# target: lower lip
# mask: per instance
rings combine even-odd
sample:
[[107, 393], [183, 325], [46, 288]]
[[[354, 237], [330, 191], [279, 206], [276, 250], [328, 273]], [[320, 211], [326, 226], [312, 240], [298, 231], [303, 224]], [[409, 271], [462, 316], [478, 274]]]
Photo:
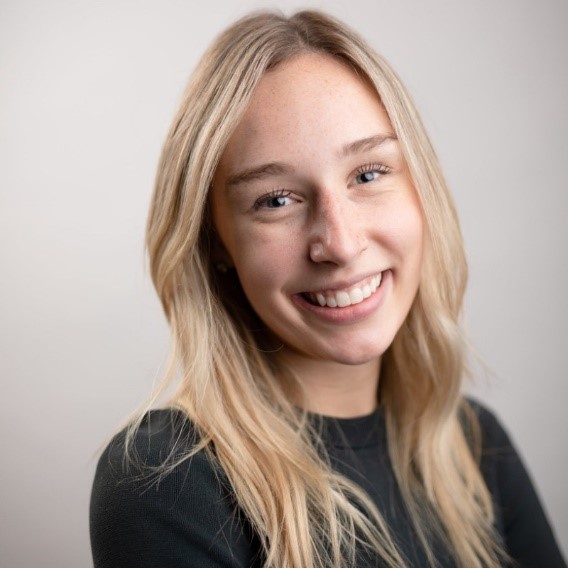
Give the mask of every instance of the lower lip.
[[317, 316], [321, 319], [327, 322], [337, 324], [351, 324], [365, 319], [371, 315], [380, 308], [391, 285], [392, 281], [392, 274], [390, 270], [382, 272], [381, 284], [373, 294], [359, 303], [341, 308], [337, 307], [333, 308], [325, 306], [314, 305], [309, 302], [300, 294], [296, 294], [292, 296], [293, 301], [301, 308]]

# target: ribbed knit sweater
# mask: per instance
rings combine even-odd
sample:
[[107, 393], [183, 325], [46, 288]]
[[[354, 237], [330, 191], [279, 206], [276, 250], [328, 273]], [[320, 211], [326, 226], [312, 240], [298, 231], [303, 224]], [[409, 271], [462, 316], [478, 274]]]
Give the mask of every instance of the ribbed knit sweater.
[[[157, 481], [148, 468], [163, 465], [176, 441], [176, 451], [184, 451], [196, 440], [191, 424], [178, 410], [153, 410], [146, 415], [133, 441], [139, 464], [129, 466], [124, 459], [124, 431], [116, 436], [100, 458], [93, 486], [90, 513], [91, 541], [95, 568], [245, 568], [262, 566], [263, 557], [260, 543], [243, 513], [239, 511], [224, 473], [214, 466], [204, 451], [183, 462]], [[496, 516], [495, 526], [509, 555], [522, 567], [547, 568], [566, 567], [532, 483], [522, 462], [505, 431], [493, 414], [478, 404], [473, 404], [480, 421], [483, 443], [481, 470], [494, 501]], [[321, 418], [324, 442], [334, 469], [360, 485], [374, 501], [384, 517], [410, 567], [421, 568], [428, 565], [407, 513], [394, 476], [387, 450], [385, 420], [380, 408], [370, 415], [352, 419]], [[442, 543], [433, 538], [432, 545], [440, 568], [455, 567], [455, 562]], [[380, 560], [360, 554], [356, 568], [381, 566]]]

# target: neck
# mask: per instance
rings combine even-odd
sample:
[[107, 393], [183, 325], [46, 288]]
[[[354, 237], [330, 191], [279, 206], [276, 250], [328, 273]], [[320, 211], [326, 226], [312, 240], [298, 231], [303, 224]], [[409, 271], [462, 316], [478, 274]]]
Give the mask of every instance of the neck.
[[346, 365], [330, 361], [316, 360], [305, 357], [300, 354], [287, 352], [281, 354], [282, 361], [300, 380], [302, 392], [295, 397], [294, 403], [308, 411], [319, 414], [341, 418], [346, 418], [362, 416], [370, 414], [377, 408], [378, 389], [380, 369], [380, 358], [358, 365]]

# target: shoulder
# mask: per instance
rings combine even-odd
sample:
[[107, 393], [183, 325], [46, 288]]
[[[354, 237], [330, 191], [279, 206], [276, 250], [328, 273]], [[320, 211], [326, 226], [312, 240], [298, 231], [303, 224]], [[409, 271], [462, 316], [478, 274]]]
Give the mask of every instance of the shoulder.
[[468, 399], [464, 401], [478, 419], [481, 441], [480, 468], [494, 503], [496, 528], [502, 536], [510, 556], [521, 566], [528, 566], [566, 567], [559, 550], [551, 527], [530, 475], [519, 453], [505, 428], [495, 414], [477, 401]]
[[132, 495], [139, 494], [141, 499], [150, 499], [160, 485], [161, 498], [173, 491], [187, 490], [191, 486], [200, 487], [210, 481], [220, 486], [219, 474], [211, 457], [203, 450], [195, 452], [194, 449], [199, 440], [196, 430], [182, 412], [173, 409], [151, 410], [143, 418], [140, 424], [132, 433], [129, 440], [127, 427], [112, 439], [103, 452], [98, 463], [94, 483], [94, 497], [97, 491], [109, 491], [114, 488], [125, 487]]
[[[481, 403], [471, 398], [466, 398], [462, 408], [463, 424], [466, 435], [472, 443], [472, 448], [481, 450], [479, 456], [481, 469], [488, 487], [493, 494], [502, 493], [501, 488], [505, 488], [512, 477], [517, 478], [521, 475], [525, 479], [526, 473], [520, 457], [506, 429], [494, 412]], [[474, 416], [477, 422], [477, 430], [478, 436], [475, 435], [476, 425], [466, 418]]]
[[[465, 397], [463, 402], [473, 414], [477, 420], [479, 425], [482, 445], [483, 449], [497, 448], [501, 446], [511, 446], [511, 441], [510, 437], [501, 421], [492, 410], [478, 401], [469, 397]], [[467, 424], [465, 424], [466, 432], [468, 429]]]
[[167, 558], [168, 566], [187, 566], [188, 558], [192, 558], [195, 566], [250, 566], [253, 551], [251, 530], [239, 512], [225, 475], [215, 462], [212, 454], [204, 450], [193, 452], [199, 439], [195, 428], [182, 412], [169, 409], [148, 412], [135, 432], [126, 450], [127, 431], [123, 430], [112, 439], [99, 459], [92, 490], [90, 509], [91, 541], [95, 567], [134, 566], [140, 567], [159, 565]]
[[127, 447], [128, 427], [114, 436], [103, 452], [99, 460], [98, 469], [104, 471], [108, 469], [113, 473], [120, 476], [131, 476], [158, 468], [190, 451], [199, 440], [197, 430], [185, 415], [180, 411], [171, 408], [150, 411], [144, 415], [138, 427], [133, 430]]

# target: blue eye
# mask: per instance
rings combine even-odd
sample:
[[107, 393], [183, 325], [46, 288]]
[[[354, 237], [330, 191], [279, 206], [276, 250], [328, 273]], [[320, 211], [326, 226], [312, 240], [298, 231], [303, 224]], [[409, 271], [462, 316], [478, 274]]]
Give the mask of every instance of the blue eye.
[[290, 197], [291, 192], [284, 190], [276, 190], [266, 195], [261, 197], [255, 201], [254, 205], [254, 209], [257, 210], [263, 208], [272, 209], [281, 208], [292, 203], [293, 200]]
[[278, 196], [268, 199], [266, 202], [266, 207], [271, 208], [276, 208], [281, 207], [287, 204], [288, 198], [283, 196]]
[[391, 170], [386, 166], [376, 164], [363, 166], [357, 170], [357, 174], [355, 180], [357, 184], [364, 184], [375, 181], [384, 175], [389, 173]]
[[370, 171], [366, 171], [368, 172], [364, 172], [357, 175], [357, 182], [360, 183], [366, 183], [374, 180], [376, 176], [376, 172]]

